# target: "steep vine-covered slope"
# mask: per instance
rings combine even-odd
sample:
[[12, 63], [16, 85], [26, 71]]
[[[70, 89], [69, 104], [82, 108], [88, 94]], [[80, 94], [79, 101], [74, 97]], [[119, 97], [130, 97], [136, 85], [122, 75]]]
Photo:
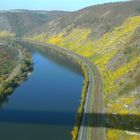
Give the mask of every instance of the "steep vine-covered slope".
[[91, 7], [83, 9], [79, 11], [71, 13], [68, 17], [66, 16], [53, 20], [45, 25], [44, 26], [46, 30], [39, 34], [28, 38], [33, 40], [56, 45], [63, 47], [76, 52], [81, 55], [86, 57], [98, 66], [101, 72], [102, 76], [104, 80], [105, 104], [105, 109], [107, 114], [106, 123], [107, 130], [106, 137], [107, 140], [139, 140], [140, 138], [140, 97], [140, 70], [139, 72], [140, 64], [140, 1], [132, 1], [128, 2], [118, 3], [113, 3], [96, 6]]
[[80, 27], [81, 28], [90, 28], [92, 32], [90, 35], [94, 40], [98, 39], [104, 34], [107, 32], [111, 31], [113, 28], [118, 26], [122, 24], [125, 19], [132, 16], [136, 16], [140, 14], [140, 8], [139, 1], [135, 0], [136, 1], [125, 2], [115, 3], [111, 3], [107, 4], [99, 5], [88, 7], [84, 9], [64, 15], [55, 19], [50, 22], [45, 23], [42, 27], [38, 27], [38, 28], [40, 31], [41, 32], [47, 33], [48, 35], [53, 34], [55, 34], [65, 29], [67, 32], [68, 34], [72, 29]]

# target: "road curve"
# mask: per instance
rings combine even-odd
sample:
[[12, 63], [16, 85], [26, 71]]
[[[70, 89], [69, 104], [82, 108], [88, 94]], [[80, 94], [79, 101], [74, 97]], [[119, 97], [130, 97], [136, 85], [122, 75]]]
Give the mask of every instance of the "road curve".
[[[105, 127], [101, 127], [104, 126], [105, 126], [105, 119], [103, 116], [105, 115], [98, 115], [100, 114], [104, 114], [104, 98], [103, 85], [103, 81], [100, 74], [100, 71], [96, 65], [95, 65], [87, 59], [67, 49], [53, 45], [40, 43], [41, 42], [30, 41], [22, 39], [23, 41], [31, 43], [37, 45], [50, 48], [60, 53], [65, 54], [73, 58], [74, 59], [78, 59], [82, 60], [82, 64], [83, 62], [86, 67], [88, 72], [89, 77], [89, 81], [88, 90], [85, 101], [84, 110], [81, 124], [78, 135], [78, 140], [105, 140]], [[21, 42], [21, 39], [20, 40]]]

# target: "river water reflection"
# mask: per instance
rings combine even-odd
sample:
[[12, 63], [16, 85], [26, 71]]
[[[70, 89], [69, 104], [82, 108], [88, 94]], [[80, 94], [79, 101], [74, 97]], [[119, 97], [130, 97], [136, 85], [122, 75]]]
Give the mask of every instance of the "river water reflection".
[[75, 119], [75, 115], [78, 108], [81, 94], [83, 81], [83, 77], [79, 68], [74, 64], [67, 59], [47, 49], [43, 48], [34, 47], [28, 44], [26, 47], [30, 47], [30, 51], [32, 52], [32, 57], [34, 64], [34, 69], [32, 73], [29, 78], [18, 87], [11, 96], [6, 99], [1, 105], [0, 112], [0, 139], [3, 140], [70, 140], [71, 138], [70, 133], [73, 127]]

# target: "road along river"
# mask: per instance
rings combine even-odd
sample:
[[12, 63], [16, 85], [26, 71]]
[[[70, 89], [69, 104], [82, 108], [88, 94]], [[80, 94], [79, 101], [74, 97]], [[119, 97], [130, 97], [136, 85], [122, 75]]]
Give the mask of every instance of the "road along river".
[[85, 102], [82, 120], [78, 136], [78, 140], [105, 140], [105, 117], [104, 112], [105, 114], [104, 107], [104, 85], [100, 70], [99, 69], [97, 66], [92, 63], [87, 59], [75, 53], [64, 48], [59, 47], [52, 45], [47, 45], [37, 42], [33, 42], [31, 43], [37, 44], [44, 47], [49, 48], [58, 52], [66, 55], [76, 60], [81, 60], [83, 65], [86, 67], [89, 77], [89, 83], [86, 97]]

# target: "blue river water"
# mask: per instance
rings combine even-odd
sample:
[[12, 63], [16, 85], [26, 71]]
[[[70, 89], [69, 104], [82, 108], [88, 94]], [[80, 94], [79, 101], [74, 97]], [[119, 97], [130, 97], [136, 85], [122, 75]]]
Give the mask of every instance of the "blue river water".
[[32, 48], [31, 50], [32, 54], [32, 58], [34, 63], [34, 69], [28, 79], [22, 83], [19, 87], [15, 89], [14, 93], [10, 96], [1, 104], [0, 109], [0, 139], [3, 140], [71, 140], [71, 131], [74, 125], [76, 112], [78, 108], [80, 101], [81, 94], [83, 81], [83, 77], [81, 73], [79, 68], [74, 64], [63, 57], [56, 54], [48, 49], [41, 48], [44, 50]]

